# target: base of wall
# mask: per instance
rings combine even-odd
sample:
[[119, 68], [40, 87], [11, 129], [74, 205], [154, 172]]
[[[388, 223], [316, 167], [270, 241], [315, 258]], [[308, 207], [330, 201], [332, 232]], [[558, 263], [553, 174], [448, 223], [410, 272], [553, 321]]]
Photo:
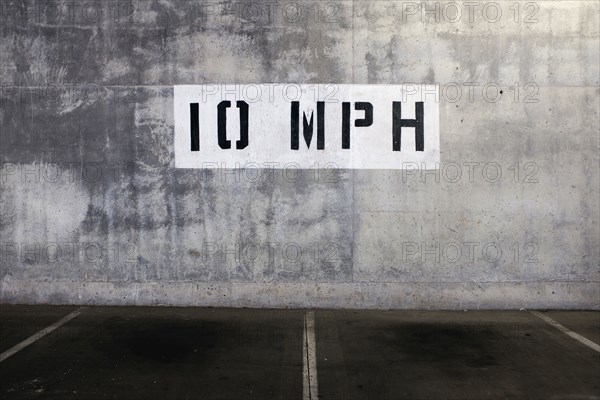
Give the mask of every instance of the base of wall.
[[600, 309], [600, 285], [596, 282], [453, 283], [229, 283], [202, 283], [182, 282], [160, 283], [62, 282], [37, 282], [3, 281], [0, 285], [0, 302], [14, 304], [133, 305], [146, 306], [174, 306], [280, 308], [329, 308], [442, 310], [515, 309]]

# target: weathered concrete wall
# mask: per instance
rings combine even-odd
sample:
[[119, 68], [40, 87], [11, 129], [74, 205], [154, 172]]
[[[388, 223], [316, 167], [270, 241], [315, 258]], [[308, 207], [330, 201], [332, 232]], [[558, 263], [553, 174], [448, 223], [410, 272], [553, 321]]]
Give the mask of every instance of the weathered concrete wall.
[[[438, 308], [599, 308], [599, 10], [597, 1], [482, 2], [470, 7], [461, 2], [342, 1], [322, 2], [208, 3], [185, 1], [1, 1], [0, 77], [1, 183], [1, 302], [19, 303], [154, 304], [279, 307]], [[441, 166], [437, 171], [403, 170], [310, 170], [207, 171], [174, 169], [172, 84], [275, 82], [400, 84], [410, 82], [440, 85]]]

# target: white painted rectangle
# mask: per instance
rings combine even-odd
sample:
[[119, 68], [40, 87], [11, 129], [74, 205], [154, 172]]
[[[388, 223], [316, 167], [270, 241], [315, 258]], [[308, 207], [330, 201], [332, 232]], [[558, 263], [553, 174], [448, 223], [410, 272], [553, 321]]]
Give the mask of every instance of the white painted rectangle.
[[[394, 169], [402, 169], [406, 163], [425, 163], [428, 169], [436, 166], [440, 158], [439, 119], [439, 91], [437, 86], [429, 85], [270, 84], [251, 84], [227, 85], [208, 84], [204, 85], [179, 85], [174, 87], [175, 168], [284, 168], [292, 165], [297, 168]], [[418, 107], [423, 109], [422, 149], [417, 149], [416, 127], [399, 127], [404, 119], [407, 125], [421, 123], [415, 120]], [[292, 113], [295, 107], [294, 102], [298, 102], [298, 149], [293, 149]], [[230, 148], [218, 138], [219, 105], [226, 120], [223, 138], [230, 142]], [[238, 142], [241, 138], [241, 121], [247, 108], [247, 145]], [[312, 139], [308, 147], [304, 135], [304, 118], [310, 127], [312, 114]], [[396, 132], [400, 132], [400, 150], [394, 150], [394, 110], [396, 110]], [[195, 107], [198, 111], [198, 135], [192, 133], [192, 112]], [[319, 101], [322, 112], [322, 147], [318, 149]], [[369, 106], [363, 103], [371, 103], [372, 121], [366, 120]], [[344, 118], [347, 122], [347, 134], [343, 135]], [[345, 148], [343, 144], [343, 137], [347, 138]], [[192, 138], [197, 137], [197, 146]]]

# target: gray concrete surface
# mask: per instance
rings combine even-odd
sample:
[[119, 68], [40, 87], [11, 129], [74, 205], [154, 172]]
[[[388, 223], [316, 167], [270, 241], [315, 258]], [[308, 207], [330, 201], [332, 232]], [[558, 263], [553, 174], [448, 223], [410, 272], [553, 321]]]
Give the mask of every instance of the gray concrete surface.
[[[11, 303], [438, 309], [599, 309], [600, 212], [599, 199], [599, 4], [595, 1], [499, 2], [484, 2], [470, 13], [463, 3], [438, 2], [359, 1], [257, 3], [264, 11], [249, 10], [246, 3], [216, 3], [177, 1], [2, 2], [0, 53], [0, 160], [2, 167], [0, 181], [0, 302]], [[436, 172], [339, 170], [329, 171], [259, 170], [260, 176], [234, 171], [175, 170], [173, 155], [172, 84], [225, 83], [438, 83], [441, 87], [441, 167]], [[438, 11], [439, 18], [412, 9], [414, 5]], [[459, 4], [462, 16], [453, 15], [452, 4]], [[457, 86], [463, 95], [455, 101]]]
[[[237, 309], [160, 307], [90, 307], [76, 318], [0, 363], [0, 394], [4, 399], [71, 398], [100, 399], [142, 399], [159, 397], [167, 399], [303, 399], [303, 334], [304, 310]], [[318, 386], [318, 398], [339, 400], [358, 399], [585, 399], [600, 399], [600, 354], [561, 332], [529, 312], [467, 312], [343, 310], [315, 311], [315, 327]], [[42, 319], [54, 314], [57, 320], [74, 309], [43, 306], [1, 305], [0, 310], [1, 332], [0, 351], [4, 352], [17, 340], [24, 340]], [[600, 333], [599, 312], [561, 312], [561, 316], [571, 321], [570, 329], [591, 339]]]

